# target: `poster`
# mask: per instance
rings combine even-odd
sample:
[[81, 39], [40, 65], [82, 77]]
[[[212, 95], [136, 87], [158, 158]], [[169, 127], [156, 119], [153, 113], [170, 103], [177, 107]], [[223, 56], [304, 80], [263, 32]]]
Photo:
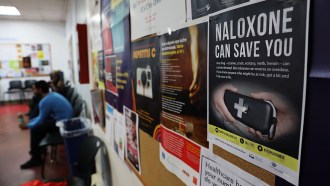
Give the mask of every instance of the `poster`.
[[203, 23], [192, 25], [160, 36], [160, 50], [161, 76], [161, 123], [166, 127], [179, 133], [184, 136], [205, 147], [208, 147], [207, 136], [207, 104], [206, 100], [207, 96], [206, 86], [207, 78], [207, 23]]
[[92, 105], [93, 119], [93, 123], [98, 124], [102, 127], [104, 128], [105, 126], [105, 116], [104, 111], [105, 111], [104, 107], [103, 90], [99, 89], [94, 89], [96, 90], [91, 90], [91, 97]]
[[198, 185], [199, 181], [199, 175], [201, 146], [171, 130], [167, 129], [166, 127], [162, 126], [162, 136], [160, 146], [160, 160], [167, 169], [174, 174], [187, 185], [194, 186]]
[[200, 186], [230, 185], [243, 186], [253, 185], [256, 186], [264, 186], [269, 185], [264, 182], [256, 177], [248, 173], [231, 163], [225, 160], [214, 154], [210, 151], [208, 149], [202, 148], [201, 152], [200, 173]]
[[146, 7], [147, 3], [149, 4], [150, 0], [143, 1], [137, 0], [131, 0], [130, 3], [130, 8], [131, 28], [131, 34], [132, 40], [135, 40], [144, 36], [152, 34], [151, 25], [151, 18], [150, 20], [151, 14], [151, 9], [149, 8], [147, 9], [143, 7]]
[[139, 152], [140, 145], [139, 147], [139, 118], [137, 114], [128, 108], [124, 106], [124, 112], [126, 131], [126, 157], [131, 165], [132, 165], [135, 169], [141, 176], [140, 150]]
[[92, 73], [91, 71], [92, 75], [92, 89], [96, 89], [100, 86], [98, 85], [99, 79], [98, 64], [98, 51], [92, 51]]
[[168, 0], [164, 1], [158, 0], [147, 0], [143, 1], [139, 0], [131, 0], [130, 3], [131, 20], [132, 34], [132, 41], [137, 39], [154, 33], [158, 33], [168, 29], [174, 25], [184, 24], [186, 20], [186, 8], [185, 1], [181, 0], [180, 1], [174, 0]]
[[[188, 6], [188, 19], [195, 19], [201, 17], [206, 16], [209, 14], [211, 14], [220, 10], [224, 9], [240, 4], [251, 1], [252, 0], [190, 0]], [[191, 15], [190, 13], [191, 11]]]
[[131, 73], [130, 48], [130, 23], [128, 14], [129, 10], [128, 1], [126, 0], [120, 0], [112, 1], [104, 0], [101, 1], [102, 27], [102, 32], [106, 34], [102, 34], [103, 46], [105, 51], [104, 55], [105, 63], [104, 73], [106, 81], [105, 82], [106, 93], [105, 96], [108, 103], [121, 113], [123, 113], [123, 106], [127, 106], [128, 108], [132, 108], [132, 92], [130, 78]]
[[89, 0], [89, 6], [90, 18], [88, 22], [88, 28], [91, 44], [91, 49], [95, 51], [102, 50], [102, 46], [101, 29], [100, 25], [101, 23], [101, 12], [100, 14], [101, 8], [101, 4], [99, 0]]
[[50, 60], [51, 59], [50, 50], [50, 45], [48, 44], [42, 44], [42, 46], [41, 44], [42, 48], [44, 60]]
[[104, 54], [105, 56], [109, 55], [113, 53], [112, 36], [110, 26], [111, 22], [110, 13], [110, 4], [109, 0], [101, 0], [101, 27], [102, 43]]
[[105, 76], [106, 88], [109, 92], [110, 91], [115, 94], [118, 94], [116, 80], [117, 74], [116, 76], [117, 68], [117, 63], [116, 65], [117, 60], [116, 55], [110, 55], [105, 58]]
[[116, 25], [121, 22], [126, 18], [129, 16], [129, 0], [111, 0], [110, 6], [111, 8], [110, 13], [111, 11], [111, 28], [115, 25]]
[[118, 91], [118, 95], [117, 100], [118, 98], [118, 104], [116, 108], [119, 112], [123, 113], [123, 106], [125, 106], [129, 108], [132, 108], [132, 83], [130, 82], [131, 76], [131, 65], [130, 38], [130, 33], [129, 18], [127, 15], [122, 21], [123, 26], [124, 28], [123, 35], [124, 35], [122, 43], [123, 43], [123, 48], [122, 52], [116, 53], [115, 52], [116, 58], [116, 83]]
[[160, 114], [159, 112], [161, 107], [160, 90], [160, 71], [159, 52], [159, 48], [158, 37], [153, 37], [146, 38], [135, 42], [132, 42], [131, 47], [132, 52], [131, 56], [132, 66], [132, 75], [134, 98], [135, 103], [134, 107], [139, 116], [139, 128], [140, 128], [151, 136], [153, 136], [155, 140], [156, 138], [154, 129], [160, 124]]
[[114, 112], [114, 149], [117, 154], [120, 158], [120, 159], [124, 161], [125, 147], [125, 143], [126, 133], [125, 135], [126, 130], [124, 118], [123, 114], [122, 114], [115, 109], [113, 110]]
[[105, 61], [107, 58], [108, 57], [104, 57], [104, 53], [103, 52], [105, 51], [101, 50], [99, 52], [98, 50], [97, 57], [97, 63], [98, 79], [97, 77], [98, 83], [98, 88], [104, 90], [105, 88]]
[[301, 139], [303, 128], [306, 85], [307, 39], [308, 13], [309, 1], [292, 2], [263, 1], [254, 4], [252, 3], [209, 17], [209, 114], [208, 137], [209, 141], [238, 156], [279, 176], [293, 184], [298, 184], [300, 159]]
[[105, 121], [106, 123], [105, 128], [105, 138], [109, 143], [112, 148], [114, 147], [114, 108], [110, 105], [107, 102], [106, 104]]

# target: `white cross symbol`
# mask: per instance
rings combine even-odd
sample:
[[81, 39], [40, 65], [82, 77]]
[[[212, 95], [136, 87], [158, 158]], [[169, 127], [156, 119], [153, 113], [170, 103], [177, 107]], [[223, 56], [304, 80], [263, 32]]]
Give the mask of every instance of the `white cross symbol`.
[[248, 109], [249, 108], [243, 105], [244, 99], [240, 98], [239, 97], [239, 101], [238, 105], [237, 103], [234, 104], [234, 108], [238, 110], [237, 115], [237, 117], [242, 118], [242, 113], [246, 113]]

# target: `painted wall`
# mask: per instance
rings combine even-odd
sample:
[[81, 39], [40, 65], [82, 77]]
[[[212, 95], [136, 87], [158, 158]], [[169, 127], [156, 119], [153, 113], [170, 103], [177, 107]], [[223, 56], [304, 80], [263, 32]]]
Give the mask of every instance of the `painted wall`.
[[[77, 44], [78, 43], [76, 33], [76, 24], [87, 24], [90, 18], [89, 17], [88, 8], [90, 0], [86, 0], [83, 2], [79, 0], [70, 0], [69, 2], [67, 19], [66, 20], [66, 34], [67, 46], [71, 46], [72, 56], [73, 63], [74, 68], [75, 86], [86, 102], [90, 112], [91, 110], [91, 99], [90, 92], [92, 88], [92, 84], [80, 84], [78, 80], [78, 71], [76, 70], [78, 67]], [[107, 144], [111, 169], [112, 185], [128, 185], [126, 186], [135, 185], [142, 185], [138, 178], [134, 174], [128, 167], [125, 162], [121, 161], [117, 155], [109, 145], [104, 137], [104, 133], [102, 129], [98, 125], [94, 125], [94, 134], [102, 139]], [[88, 38], [89, 42], [89, 59], [90, 81], [91, 79], [91, 47], [90, 38]], [[98, 174], [102, 174], [101, 163], [100, 159], [96, 159], [96, 165], [98, 172]]]
[[[52, 22], [32, 21], [28, 21], [0, 20], [0, 38], [0, 43], [49, 43], [51, 47], [51, 55], [52, 69], [55, 70], [59, 69], [63, 71], [66, 78], [68, 72], [67, 64], [68, 60], [68, 57], [65, 30], [65, 22]], [[3, 79], [0, 84], [0, 88], [1, 94], [8, 89], [8, 79]], [[17, 99], [19, 96], [13, 96], [13, 99]], [[20, 78], [23, 80], [32, 78]], [[1, 101], [5, 98], [1, 95]], [[46, 76], [44, 79], [49, 80]], [[5, 100], [8, 100], [6, 95]], [[39, 77], [35, 79], [40, 79]]]
[[[78, 43], [76, 35], [76, 24], [87, 24], [90, 18], [89, 10], [88, 8], [91, 0], [86, 0], [83, 2], [80, 0], [69, 0], [68, 13], [65, 25], [67, 46], [72, 46], [71, 50], [72, 52], [72, 59], [74, 64], [74, 68], [75, 86], [84, 99], [87, 103], [89, 111], [91, 111], [91, 100], [90, 91], [92, 88], [91, 82], [90, 84], [80, 84], [78, 80], [78, 70], [77, 72], [78, 64], [78, 57], [76, 52], [77, 50], [77, 43]], [[104, 131], [98, 125], [94, 125], [94, 135], [99, 137], [107, 144], [111, 169], [112, 185], [138, 186], [143, 184], [139, 180], [126, 164], [125, 162], [121, 161], [115, 152], [110, 147], [106, 140], [104, 135]], [[90, 38], [88, 38], [89, 47], [89, 72], [91, 72], [91, 51], [91, 47]], [[101, 171], [101, 163], [99, 158], [97, 158], [96, 163], [98, 174], [102, 174]], [[91, 79], [91, 73], [90, 74], [90, 81]]]

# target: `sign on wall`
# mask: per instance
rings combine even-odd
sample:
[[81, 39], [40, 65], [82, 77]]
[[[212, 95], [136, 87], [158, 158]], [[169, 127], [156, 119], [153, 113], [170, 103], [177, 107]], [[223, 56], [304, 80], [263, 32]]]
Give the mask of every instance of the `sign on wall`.
[[0, 44], [0, 64], [1, 62], [0, 69], [0, 77], [4, 78], [9, 77], [19, 77], [39, 75], [46, 75], [50, 74], [51, 70], [51, 61], [50, 48], [50, 44]]
[[168, 0], [164, 1], [158, 0], [147, 0], [143, 1], [139, 0], [130, 0], [131, 29], [132, 27], [131, 36], [133, 41], [137, 39], [151, 34], [165, 31], [169, 28], [177, 25], [185, 23], [186, 19], [186, 8], [184, 0]]
[[228, 151], [281, 177], [294, 184], [298, 184], [299, 176], [300, 152], [305, 100], [307, 49], [307, 18], [309, 1], [288, 1], [284, 2], [272, 1], [264, 1], [240, 7], [209, 17], [209, 111], [208, 140]]

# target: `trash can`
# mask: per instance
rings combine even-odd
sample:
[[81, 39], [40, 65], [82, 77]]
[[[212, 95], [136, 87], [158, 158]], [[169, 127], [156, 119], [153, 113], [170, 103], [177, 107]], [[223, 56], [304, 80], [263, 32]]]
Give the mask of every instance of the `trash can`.
[[90, 120], [86, 118], [80, 117], [76, 118], [74, 118], [58, 121], [55, 125], [60, 128], [60, 133], [64, 140], [64, 143], [67, 155], [68, 162], [70, 173], [73, 176], [79, 176], [74, 166], [75, 162], [79, 161], [78, 160], [79, 152], [79, 148], [81, 143], [88, 135], [88, 134], [91, 130], [92, 129]]

